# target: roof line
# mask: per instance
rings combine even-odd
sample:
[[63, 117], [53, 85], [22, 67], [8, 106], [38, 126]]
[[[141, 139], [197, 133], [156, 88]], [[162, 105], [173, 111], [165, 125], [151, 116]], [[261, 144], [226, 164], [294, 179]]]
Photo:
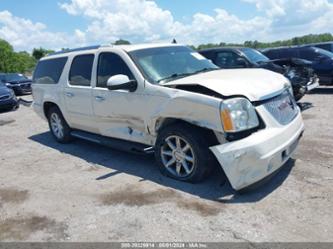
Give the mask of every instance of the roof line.
[[102, 47], [108, 46], [112, 46], [110, 45], [93, 45], [95, 46], [79, 47], [81, 48], [68, 49], [48, 54], [47, 56], [51, 56], [55, 55], [64, 54], [72, 52], [75, 52], [89, 50], [98, 49]]

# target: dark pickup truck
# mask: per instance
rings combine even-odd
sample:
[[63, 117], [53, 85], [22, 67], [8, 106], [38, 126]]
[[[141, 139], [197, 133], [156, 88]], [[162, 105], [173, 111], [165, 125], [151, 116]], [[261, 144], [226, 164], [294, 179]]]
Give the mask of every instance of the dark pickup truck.
[[271, 60], [257, 50], [250, 48], [240, 47], [238, 48], [215, 48], [198, 51], [204, 56], [209, 59], [215, 64], [221, 68], [229, 69], [240, 68], [262, 68], [282, 74], [289, 79], [292, 85], [295, 98], [298, 101], [304, 96], [306, 92], [310, 91], [319, 85], [317, 77], [311, 67], [311, 62], [300, 59], [281, 59]]

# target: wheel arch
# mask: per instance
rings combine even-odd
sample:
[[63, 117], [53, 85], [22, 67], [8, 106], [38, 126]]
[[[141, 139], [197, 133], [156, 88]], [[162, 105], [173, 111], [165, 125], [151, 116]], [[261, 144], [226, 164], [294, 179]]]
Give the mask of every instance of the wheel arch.
[[49, 101], [47, 101], [43, 103], [43, 112], [46, 118], [47, 118], [49, 110], [53, 107], [56, 107], [60, 110], [59, 106], [53, 102]]
[[200, 130], [206, 136], [208, 140], [210, 145], [215, 145], [219, 144], [219, 139], [218, 139], [216, 134], [212, 129], [206, 128], [182, 119], [176, 118], [159, 118], [158, 120], [157, 118], [155, 125], [155, 129], [154, 131], [157, 136], [160, 132], [163, 129], [169, 126], [174, 125], [188, 125], [195, 128]]

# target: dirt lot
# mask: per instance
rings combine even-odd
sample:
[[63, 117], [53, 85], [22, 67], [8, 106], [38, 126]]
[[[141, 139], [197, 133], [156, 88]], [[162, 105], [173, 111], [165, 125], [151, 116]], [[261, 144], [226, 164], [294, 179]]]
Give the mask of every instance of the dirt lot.
[[306, 131], [296, 154], [270, 182], [250, 194], [244, 195], [235, 194], [228, 184], [222, 183], [219, 171], [204, 183], [196, 185], [181, 183], [161, 176], [151, 156], [146, 157], [119, 152], [87, 142], [78, 140], [68, 145], [61, 145], [54, 142], [48, 130], [47, 124], [34, 113], [31, 108], [22, 106], [17, 112], [0, 114], [0, 241], [198, 241], [208, 242], [213, 241], [333, 241], [333, 92], [333, 88], [322, 88], [302, 99], [304, 109], [303, 114], [306, 125]]

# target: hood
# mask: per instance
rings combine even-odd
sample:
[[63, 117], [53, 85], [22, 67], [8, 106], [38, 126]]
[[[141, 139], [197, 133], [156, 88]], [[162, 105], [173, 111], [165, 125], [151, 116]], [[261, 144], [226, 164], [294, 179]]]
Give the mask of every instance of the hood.
[[223, 69], [194, 75], [176, 80], [163, 84], [172, 86], [177, 85], [199, 85], [207, 88], [227, 97], [230, 96], [241, 95], [246, 97], [251, 101], [263, 100], [275, 96], [281, 92], [289, 82], [285, 77], [280, 74], [263, 69]]
[[13, 84], [28, 83], [32, 83], [32, 80], [26, 79], [22, 79], [22, 80], [8, 81], [7, 83]]
[[0, 96], [3, 95], [9, 94], [11, 91], [9, 88], [4, 85], [0, 83]]

